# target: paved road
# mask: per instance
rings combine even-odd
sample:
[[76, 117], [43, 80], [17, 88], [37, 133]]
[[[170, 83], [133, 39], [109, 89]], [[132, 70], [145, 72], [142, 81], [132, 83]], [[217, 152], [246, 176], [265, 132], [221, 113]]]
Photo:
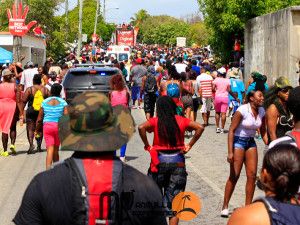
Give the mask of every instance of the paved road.
[[[188, 181], [186, 190], [194, 192], [202, 199], [202, 210], [200, 215], [192, 221], [188, 222], [181, 222], [180, 224], [188, 225], [205, 224], [213, 225], [226, 224], [227, 220], [220, 217], [219, 214], [222, 206], [224, 186], [229, 172], [229, 167], [226, 161], [227, 145], [227, 134], [215, 134], [215, 127], [212, 125], [206, 128], [201, 138], [187, 155], [187, 161]], [[18, 152], [17, 156], [10, 156], [6, 158], [0, 157], [0, 225], [9, 225], [19, 206], [26, 187], [34, 175], [44, 170], [45, 166], [45, 152], [27, 156], [26, 152], [28, 145], [26, 135], [25, 127], [18, 127], [17, 150]], [[146, 174], [149, 165], [150, 159], [149, 155], [143, 150], [143, 145], [137, 132], [128, 145], [127, 155], [129, 160], [128, 163]], [[245, 171], [242, 171], [240, 179], [238, 183], [231, 202], [231, 210], [244, 204], [245, 175]], [[138, 125], [144, 121], [144, 115], [142, 110], [133, 110], [133, 115]], [[258, 141], [259, 149], [259, 165], [261, 165], [262, 154], [264, 145], [262, 141]], [[61, 159], [67, 158], [72, 153], [68, 152], [60, 152]], [[262, 195], [262, 192], [256, 190], [255, 196]], [[212, 117], [210, 123], [215, 123]]]

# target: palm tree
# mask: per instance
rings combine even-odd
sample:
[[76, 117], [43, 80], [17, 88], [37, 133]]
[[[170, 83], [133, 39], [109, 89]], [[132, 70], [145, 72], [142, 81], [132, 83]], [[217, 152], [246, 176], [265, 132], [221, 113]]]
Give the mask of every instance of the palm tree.
[[185, 204], [186, 200], [192, 201], [191, 200], [191, 196], [189, 195], [185, 195], [181, 198], [183, 199], [183, 204], [182, 211], [181, 209], [178, 213], [177, 211], [177, 214], [185, 212], [189, 212], [194, 214], [197, 215], [196, 211], [194, 209], [190, 208], [185, 208]]
[[184, 195], [184, 197], [182, 197], [183, 201], [183, 207], [181, 208], [185, 209], [185, 204], [186, 200], [190, 200], [189, 201], [191, 200], [190, 195]]
[[140, 26], [142, 22], [143, 22], [150, 16], [146, 10], [144, 9], [139, 10], [136, 14], [135, 12], [134, 17], [129, 18], [131, 19], [131, 22], [130, 22], [133, 26], [138, 27]]

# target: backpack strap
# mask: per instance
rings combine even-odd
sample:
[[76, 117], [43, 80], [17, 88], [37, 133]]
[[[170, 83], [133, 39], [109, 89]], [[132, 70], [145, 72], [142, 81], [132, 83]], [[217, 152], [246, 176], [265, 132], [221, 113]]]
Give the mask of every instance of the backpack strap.
[[76, 164], [75, 160], [72, 157], [65, 160], [65, 161], [72, 169], [74, 171], [77, 178], [81, 187], [82, 193], [81, 191], [81, 196], [82, 198], [86, 198], [87, 196], [87, 188], [85, 184], [85, 181], [77, 165]]
[[79, 167], [78, 166], [75, 158], [72, 157], [67, 159], [64, 162], [70, 169], [72, 176], [72, 185], [74, 185], [70, 191], [72, 192], [72, 205], [73, 203], [72, 212], [72, 219], [70, 222], [70, 224], [78, 225], [83, 224], [87, 224], [88, 219], [87, 214], [88, 206], [87, 191], [85, 179], [84, 179]]
[[262, 202], [265, 206], [268, 212], [275, 213], [277, 213], [278, 212], [276, 208], [273, 207], [266, 197], [259, 197], [258, 199], [253, 202]]
[[289, 132], [285, 135], [291, 138], [293, 142], [294, 142], [296, 143], [298, 148], [300, 147], [300, 132], [293, 131]]

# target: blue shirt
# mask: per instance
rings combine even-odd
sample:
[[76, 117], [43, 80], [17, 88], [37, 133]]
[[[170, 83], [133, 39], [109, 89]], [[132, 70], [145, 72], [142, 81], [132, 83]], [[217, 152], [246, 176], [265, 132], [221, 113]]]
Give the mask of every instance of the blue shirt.
[[191, 69], [196, 72], [197, 75], [200, 75], [200, 70], [201, 68], [199, 66], [193, 65]]
[[[243, 95], [242, 95], [245, 91], [245, 87], [243, 81], [239, 79], [230, 78], [232, 79], [230, 79], [231, 91], [234, 92], [238, 93], [238, 97], [241, 103], [243, 102]], [[229, 96], [229, 100], [232, 101], [234, 99], [230, 94]]]
[[240, 105], [241, 104], [237, 101], [233, 99], [232, 101], [231, 99], [231, 104], [233, 109], [233, 113], [235, 113], [239, 107]]
[[[49, 97], [42, 102], [42, 107], [44, 111], [44, 118], [43, 123], [48, 122], [58, 122], [64, 111], [64, 107], [68, 105], [67, 104], [66, 101], [61, 98], [57, 97]], [[58, 103], [60, 104], [53, 106], [54, 105], [50, 105], [47, 103], [54, 99], [60, 102]]]
[[[251, 91], [255, 90], [256, 82], [252, 82], [254, 83], [251, 83], [248, 87], [246, 94], [247, 94]], [[268, 84], [266, 83], [264, 83], [265, 89], [266, 92], [269, 88]]]

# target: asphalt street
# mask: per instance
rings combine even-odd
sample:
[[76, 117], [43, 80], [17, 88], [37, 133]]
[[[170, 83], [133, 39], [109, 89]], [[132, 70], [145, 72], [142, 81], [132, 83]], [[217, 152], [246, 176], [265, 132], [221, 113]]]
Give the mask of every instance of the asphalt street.
[[[201, 198], [202, 208], [200, 215], [194, 220], [187, 222], [181, 221], [180, 224], [191, 225], [201, 224], [204, 225], [213, 225], [226, 224], [227, 220], [219, 216], [221, 210], [225, 183], [229, 174], [229, 166], [226, 161], [227, 149], [227, 134], [215, 134], [214, 118], [211, 116], [210, 121], [211, 125], [206, 128], [202, 136], [192, 149], [186, 156], [188, 179], [186, 191], [191, 191], [197, 194]], [[25, 125], [22, 127], [18, 126], [18, 135], [16, 145], [18, 154], [16, 156], [2, 157], [0, 159], [0, 225], [7, 225], [14, 224], [11, 222], [18, 209], [25, 190], [28, 184], [34, 176], [45, 169], [46, 151], [32, 155], [27, 155], [28, 144], [26, 134]], [[128, 164], [136, 168], [146, 174], [150, 160], [149, 154], [144, 151], [142, 142], [139, 137], [137, 131], [128, 144], [127, 153]], [[243, 170], [231, 201], [230, 209], [231, 211], [235, 208], [243, 206], [245, 198], [245, 189], [246, 177], [244, 169]], [[143, 110], [134, 109], [132, 113], [137, 125], [145, 121]], [[263, 142], [257, 140], [259, 155], [259, 169], [261, 164], [264, 147]], [[60, 152], [61, 160], [70, 156], [72, 152]], [[262, 191], [256, 190], [255, 197], [263, 195]], [[225, 129], [229, 129], [229, 123], [227, 123]], [[201, 117], [199, 113], [198, 120]]]

